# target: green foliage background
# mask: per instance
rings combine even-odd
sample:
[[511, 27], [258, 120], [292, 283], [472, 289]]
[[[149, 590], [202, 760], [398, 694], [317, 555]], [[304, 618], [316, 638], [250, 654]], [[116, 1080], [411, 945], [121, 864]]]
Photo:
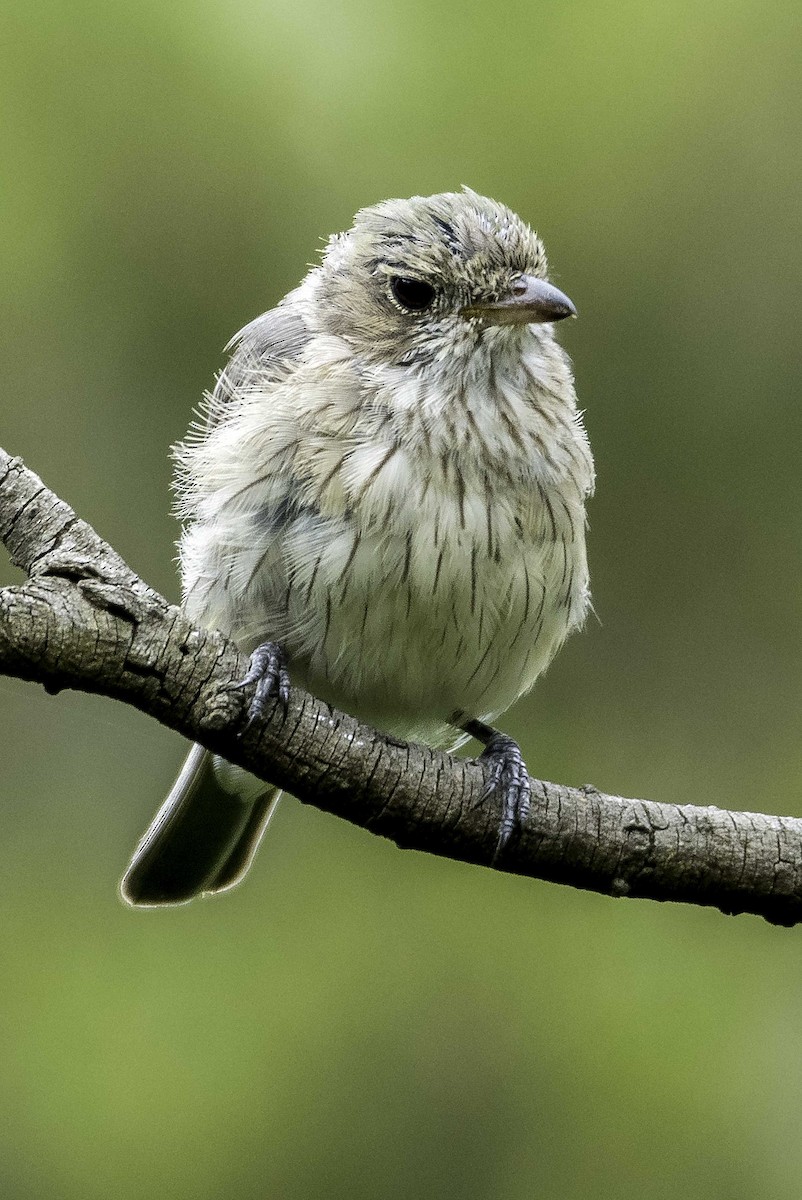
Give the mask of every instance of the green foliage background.
[[[354, 209], [382, 198], [470, 185], [509, 203], [542, 232], [558, 280], [582, 315], [565, 331], [599, 467], [590, 543], [597, 620], [568, 645], [534, 696], [507, 717], [537, 774], [633, 795], [802, 814], [802, 507], [799, 331], [800, 31], [798, 5], [761, 0], [571, 0], [480, 4], [472, 0], [34, 1], [0, 13], [0, 352], [3, 364], [0, 443], [23, 457], [157, 587], [176, 597], [167, 451], [220, 364], [228, 336], [297, 282], [323, 236], [347, 226]], [[183, 749], [174, 736], [123, 706], [0, 680], [2, 863], [0, 892], [0, 1194], [16, 1198], [406, 1198], [798, 1200], [802, 1184], [802, 933], [704, 911], [606, 899], [406, 853], [291, 800], [284, 805], [248, 884], [230, 897], [163, 914], [123, 910], [114, 890], [129, 853], [169, 783]]]

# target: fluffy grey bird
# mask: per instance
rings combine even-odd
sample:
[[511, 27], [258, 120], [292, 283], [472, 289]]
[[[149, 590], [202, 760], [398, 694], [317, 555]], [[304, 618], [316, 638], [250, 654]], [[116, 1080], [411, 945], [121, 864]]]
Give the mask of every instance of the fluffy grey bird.
[[[191, 619], [226, 632], [253, 655], [245, 685], [256, 685], [252, 713], [273, 697], [288, 699], [288, 676], [318, 696], [387, 731], [453, 748], [472, 735], [483, 741], [489, 793], [497, 789], [504, 802], [497, 854], [529, 807], [528, 778], [518, 745], [488, 724], [531, 688], [571, 630], [583, 622], [589, 603], [584, 504], [593, 487], [593, 465], [566, 355], [554, 339], [552, 323], [576, 312], [570, 300], [547, 281], [546, 253], [537, 235], [508, 207], [467, 190], [389, 201], [359, 211], [350, 230], [331, 238], [320, 263], [278, 305], [243, 328], [198, 424], [176, 449], [184, 604]], [[136, 853], [122, 883], [122, 896], [133, 905], [171, 904], [232, 887], [243, 878], [275, 807], [277, 791], [196, 746]]]

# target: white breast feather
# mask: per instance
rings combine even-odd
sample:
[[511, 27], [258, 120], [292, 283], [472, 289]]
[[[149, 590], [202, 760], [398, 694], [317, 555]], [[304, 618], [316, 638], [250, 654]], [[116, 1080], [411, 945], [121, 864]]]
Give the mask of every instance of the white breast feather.
[[283, 642], [294, 678], [329, 700], [384, 727], [436, 740], [456, 711], [492, 719], [532, 686], [571, 628], [582, 622], [589, 600], [584, 534], [584, 502], [593, 482], [592, 459], [575, 405], [569, 367], [560, 353], [543, 354], [539, 340], [525, 337], [509, 361], [488, 355], [484, 371], [474, 355], [470, 372], [439, 374], [435, 385], [422, 373], [358, 375], [347, 347], [336, 337], [312, 341], [296, 371], [276, 386], [239, 395], [226, 420], [182, 451], [181, 511], [190, 522], [180, 542], [186, 606], [195, 619], [226, 630], [247, 648], [269, 637]]

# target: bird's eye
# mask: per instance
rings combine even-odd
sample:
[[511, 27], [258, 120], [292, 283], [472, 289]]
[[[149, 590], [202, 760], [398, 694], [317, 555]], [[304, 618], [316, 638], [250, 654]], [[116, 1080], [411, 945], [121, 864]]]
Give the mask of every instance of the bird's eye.
[[422, 280], [403, 277], [393, 277], [390, 282], [391, 289], [394, 297], [401, 306], [411, 312], [421, 312], [430, 307], [435, 298], [436, 292], [432, 285]]

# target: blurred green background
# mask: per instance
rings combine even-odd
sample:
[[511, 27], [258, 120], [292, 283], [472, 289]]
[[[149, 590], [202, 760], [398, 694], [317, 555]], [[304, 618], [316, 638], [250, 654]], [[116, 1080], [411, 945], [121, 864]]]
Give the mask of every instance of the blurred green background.
[[[168, 452], [219, 365], [228, 336], [296, 283], [322, 240], [367, 202], [470, 185], [515, 207], [545, 238], [557, 282], [576, 300], [582, 319], [564, 330], [599, 468], [589, 540], [598, 620], [570, 642], [534, 695], [506, 718], [541, 776], [654, 798], [802, 814], [802, 417], [799, 350], [800, 28], [798, 4], [752, 0], [475, 3], [471, 0], [33, 2], [0, 13], [0, 344], [4, 371], [0, 445], [21, 455], [154, 585], [176, 598]], [[606, 899], [405, 852], [294, 801], [285, 802], [248, 884], [227, 898], [162, 913], [126, 911], [116, 899], [117, 879], [183, 753], [177, 737], [122, 705], [0, 680], [3, 871], [0, 875], [0, 1194], [18, 1198], [465, 1198], [798, 1200], [802, 1188], [802, 934], [698, 909]]]

